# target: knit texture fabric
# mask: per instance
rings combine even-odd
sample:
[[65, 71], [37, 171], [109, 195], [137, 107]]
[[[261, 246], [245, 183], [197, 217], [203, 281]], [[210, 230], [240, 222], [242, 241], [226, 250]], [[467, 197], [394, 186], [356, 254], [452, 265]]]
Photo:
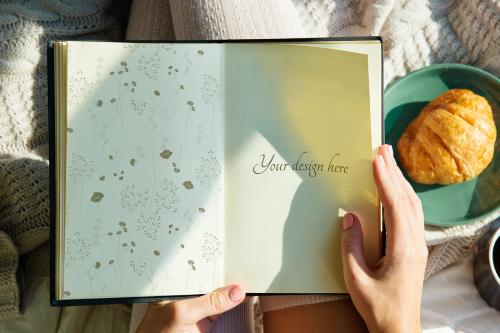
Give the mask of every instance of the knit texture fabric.
[[409, 72], [434, 63], [460, 63], [473, 65], [485, 69], [498, 75], [500, 71], [500, 2], [496, 0], [338, 0], [292, 0], [309, 36], [381, 35], [384, 41], [384, 73], [386, 85], [395, 78], [403, 76]]
[[18, 270], [18, 256], [26, 255], [27, 271], [33, 271], [48, 275], [49, 206], [48, 151], [47, 75], [46, 60], [46, 44], [49, 39], [111, 39], [119, 36], [119, 26], [116, 20], [106, 13], [112, 2], [104, 0], [87, 1], [5, 0], [0, 3], [0, 319], [8, 319], [19, 315], [20, 294], [22, 294], [16, 278], [22, 272]]
[[19, 292], [16, 282], [16, 276], [18, 264], [18, 254], [15, 246], [12, 242], [8, 235], [3, 232], [0, 232], [0, 320], [8, 319], [17, 313], [20, 301]]

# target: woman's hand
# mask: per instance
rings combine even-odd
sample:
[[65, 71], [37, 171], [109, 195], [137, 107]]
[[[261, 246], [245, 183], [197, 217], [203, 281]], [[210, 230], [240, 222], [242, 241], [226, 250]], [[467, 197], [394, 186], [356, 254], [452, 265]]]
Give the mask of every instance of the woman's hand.
[[176, 332], [189, 333], [196, 332], [207, 333], [211, 330], [214, 322], [219, 315], [235, 307], [244, 301], [245, 295], [240, 286], [236, 285], [229, 285], [202, 296], [194, 298], [170, 302], [168, 301], [149, 304], [145, 315], [136, 333], [172, 333]]
[[353, 302], [371, 332], [421, 332], [420, 321], [420, 309], [424, 275], [428, 252], [424, 238], [424, 219], [420, 200], [402, 174], [393, 157], [392, 147], [388, 145], [382, 145], [374, 161], [374, 176], [384, 210], [384, 215], [387, 232], [387, 240], [385, 256], [371, 268], [366, 264], [363, 249], [363, 238], [360, 222], [354, 214], [349, 213], [344, 216], [342, 238], [342, 251], [344, 278]]

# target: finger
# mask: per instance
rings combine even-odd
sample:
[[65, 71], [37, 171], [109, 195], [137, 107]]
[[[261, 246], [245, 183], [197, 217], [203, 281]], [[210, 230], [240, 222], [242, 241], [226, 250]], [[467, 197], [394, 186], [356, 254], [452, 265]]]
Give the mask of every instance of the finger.
[[390, 157], [389, 159], [393, 169], [395, 171], [397, 178], [400, 182], [409, 200], [414, 212], [415, 216], [418, 220], [423, 222], [423, 213], [420, 199], [416, 194], [412, 186], [404, 176], [401, 170], [397, 164], [395, 159], [393, 149], [391, 145], [387, 145], [389, 152]]
[[386, 252], [390, 252], [394, 249], [404, 245], [408, 240], [410, 234], [408, 226], [405, 226], [405, 222], [408, 218], [404, 208], [400, 206], [401, 194], [392, 189], [396, 186], [393, 179], [390, 175], [388, 168], [382, 155], [380, 153], [375, 156], [373, 172], [375, 181], [382, 204], [384, 208], [385, 224], [387, 231], [387, 239]]
[[362, 283], [368, 280], [370, 271], [366, 263], [364, 254], [363, 237], [361, 225], [356, 215], [350, 213], [344, 214], [342, 225], [341, 247], [344, 279], [348, 288], [353, 284]]
[[380, 147], [380, 153], [382, 154], [386, 166], [393, 183], [392, 191], [396, 192], [396, 197], [398, 200], [397, 204], [398, 208], [404, 209], [407, 214], [409, 207], [411, 210], [412, 215], [414, 212], [412, 208], [408, 194], [405, 188], [404, 183], [398, 174], [399, 169], [393, 157], [392, 146], [388, 145], [384, 145]]
[[183, 322], [179, 324], [194, 324], [205, 318], [215, 316], [227, 311], [235, 307], [245, 300], [245, 294], [241, 287], [237, 285], [230, 285], [216, 290], [200, 297], [183, 300], [172, 303], [175, 308], [175, 310], [178, 314], [177, 318]]
[[380, 198], [382, 204], [384, 208], [385, 221], [388, 235], [391, 235], [398, 232], [398, 229], [401, 229], [400, 224], [402, 223], [394, 223], [395, 220], [398, 220], [398, 203], [400, 194], [392, 189], [395, 187], [393, 178], [391, 176], [383, 157], [380, 153], [375, 156], [373, 163], [374, 164], [373, 169], [374, 178]]

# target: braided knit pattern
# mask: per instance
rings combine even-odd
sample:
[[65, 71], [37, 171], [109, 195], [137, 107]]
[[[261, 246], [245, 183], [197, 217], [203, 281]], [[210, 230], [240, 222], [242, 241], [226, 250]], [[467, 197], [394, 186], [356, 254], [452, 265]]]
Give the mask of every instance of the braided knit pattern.
[[469, 64], [482, 68], [499, 75], [500, 71], [500, 1], [496, 0], [338, 0], [292, 0], [303, 23], [306, 33], [311, 36], [382, 35], [384, 42], [384, 72], [385, 84], [409, 72], [434, 63], [458, 63]]
[[[46, 44], [49, 39], [111, 39], [119, 33], [117, 21], [105, 13], [111, 1], [99, 0], [90, 1], [34, 0], [21, 1], [11, 0], [2, 0], [0, 4], [0, 319], [13, 318], [19, 314], [19, 288], [16, 278], [18, 263], [18, 255], [29, 254], [29, 258], [44, 258], [38, 260], [46, 265], [48, 256], [48, 247], [39, 245], [47, 242], [49, 237], [49, 192], [47, 87]], [[36, 255], [28, 253], [36, 248], [40, 253]], [[47, 275], [48, 270], [37, 269]]]

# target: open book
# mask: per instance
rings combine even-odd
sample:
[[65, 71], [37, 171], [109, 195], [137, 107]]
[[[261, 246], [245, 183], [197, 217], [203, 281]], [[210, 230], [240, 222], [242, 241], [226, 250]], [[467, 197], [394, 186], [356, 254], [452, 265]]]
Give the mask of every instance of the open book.
[[51, 119], [52, 303], [57, 305], [152, 300], [160, 297], [202, 294], [229, 283], [240, 283], [248, 293], [344, 293], [340, 246], [340, 218], [346, 210], [356, 212], [362, 219], [366, 256], [370, 264], [380, 258], [382, 230], [379, 201], [372, 175], [372, 154], [382, 141], [382, 49], [379, 37], [364, 38], [261, 41], [189, 42], [170, 43], [63, 41], [49, 43], [49, 56]]

